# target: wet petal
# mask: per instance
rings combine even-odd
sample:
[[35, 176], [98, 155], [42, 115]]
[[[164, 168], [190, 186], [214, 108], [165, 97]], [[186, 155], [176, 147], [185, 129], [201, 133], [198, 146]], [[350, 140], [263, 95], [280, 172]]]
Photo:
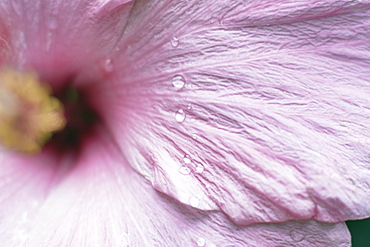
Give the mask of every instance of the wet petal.
[[[39, 0], [37, 1], [3, 1], [0, 5], [0, 15], [6, 20], [8, 33], [10, 37], [8, 41], [12, 52], [12, 59], [6, 62], [19, 66], [30, 67], [37, 70], [43, 79], [54, 83], [65, 80], [85, 67], [90, 67], [95, 64], [103, 66], [105, 60], [115, 47], [124, 31], [132, 5], [135, 1], [129, 0], [106, 1], [102, 0], [56, 1]], [[0, 47], [3, 45], [0, 38]]]
[[369, 4], [369, 1], [351, 1], [329, 0], [301, 0], [297, 1], [291, 0], [279, 0], [275, 1], [269, 0], [262, 0], [258, 1], [252, 1], [246, 4], [235, 4], [231, 6], [224, 13], [219, 20], [225, 25], [238, 26], [242, 27], [245, 26], [253, 26], [268, 25], [285, 24], [295, 22], [300, 22], [309, 20], [318, 19], [349, 13], [360, 9]]
[[[135, 5], [116, 60], [117, 72], [110, 85], [116, 87], [116, 94], [111, 94], [106, 104], [112, 106], [105, 114], [105, 119], [129, 163], [152, 182], [154, 188], [196, 208], [212, 210], [221, 209], [240, 225], [256, 222], [274, 222], [292, 219], [315, 219], [327, 222], [336, 222], [370, 216], [370, 180], [370, 133], [368, 128], [370, 119], [369, 57], [370, 1], [312, 1], [288, 1], [279, 8], [281, 15], [275, 15], [278, 5], [269, 4], [267, 9], [256, 4], [245, 5], [242, 11], [240, 1], [226, 2], [220, 1], [209, 2], [189, 1], [185, 2], [141, 1]], [[273, 16], [279, 20], [277, 26], [262, 17]], [[254, 13], [250, 19], [243, 13], [247, 10]], [[272, 1], [258, 1], [266, 5]], [[109, 91], [100, 90], [102, 95]]]
[[[115, 146], [107, 137], [103, 134], [101, 140], [89, 142], [79, 158], [77, 168], [72, 170], [44, 200], [30, 207], [25, 203], [34, 193], [26, 194], [27, 188], [21, 188], [24, 193], [21, 204], [18, 197], [2, 198], [2, 205], [18, 205], [17, 209], [12, 207], [7, 210], [7, 215], [12, 215], [12, 219], [0, 225], [0, 242], [6, 246], [159, 246], [244, 246], [251, 245], [276, 246], [290, 246], [297, 243], [307, 246], [327, 246], [331, 244], [337, 246], [349, 246], [350, 236], [343, 222], [335, 225], [310, 221], [300, 221], [277, 224], [262, 224], [244, 227], [236, 226], [229, 221], [221, 212], [204, 212], [181, 204], [155, 191], [147, 180], [132, 170]], [[20, 183], [19, 177], [7, 176], [13, 184]], [[40, 176], [34, 181], [29, 181], [31, 186]], [[14, 171], [14, 175], [20, 172]], [[32, 174], [27, 171], [26, 175]]]

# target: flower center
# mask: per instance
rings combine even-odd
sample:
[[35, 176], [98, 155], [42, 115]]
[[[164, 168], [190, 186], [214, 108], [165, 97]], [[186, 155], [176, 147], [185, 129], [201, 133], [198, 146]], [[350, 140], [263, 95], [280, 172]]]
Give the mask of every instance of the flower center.
[[91, 130], [98, 118], [96, 113], [89, 107], [82, 91], [68, 85], [64, 88], [57, 91], [52, 97], [51, 90], [47, 85], [40, 83], [35, 73], [29, 72], [21, 72], [7, 68], [0, 71], [0, 140], [3, 145], [16, 151], [33, 154], [41, 151], [44, 145], [56, 152], [74, 151], [78, 150], [82, 140]]
[[63, 108], [60, 102], [55, 98], [50, 95], [51, 89], [46, 85], [44, 85], [39, 82], [36, 74], [31, 72], [21, 72], [8, 68], [0, 70], [0, 140], [6, 146], [21, 152], [32, 153], [37, 153], [48, 139], [49, 140], [53, 132], [64, 128], [65, 124], [65, 119], [63, 116]]

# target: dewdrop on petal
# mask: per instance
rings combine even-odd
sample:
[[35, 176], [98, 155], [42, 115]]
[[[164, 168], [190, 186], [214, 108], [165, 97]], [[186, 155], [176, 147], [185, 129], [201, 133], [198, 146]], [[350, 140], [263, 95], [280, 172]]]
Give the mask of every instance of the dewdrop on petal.
[[40, 83], [36, 73], [25, 71], [19, 71], [9, 68], [4, 68], [0, 70], [0, 143], [7, 147], [21, 152], [30, 153], [35, 153], [41, 150], [44, 143], [51, 137], [53, 132], [61, 130], [65, 127], [66, 123], [63, 113], [63, 106], [58, 100], [50, 95], [51, 91], [49, 87]]

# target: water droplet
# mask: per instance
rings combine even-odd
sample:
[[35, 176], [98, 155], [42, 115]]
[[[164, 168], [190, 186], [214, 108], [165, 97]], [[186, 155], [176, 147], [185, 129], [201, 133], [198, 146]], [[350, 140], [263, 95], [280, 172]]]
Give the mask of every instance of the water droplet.
[[294, 229], [290, 231], [290, 235], [293, 241], [294, 240], [295, 242], [299, 242], [302, 241], [305, 237], [305, 236], [301, 231], [300, 229]]
[[192, 108], [192, 103], [188, 103], [187, 108], [187, 109], [191, 110]]
[[184, 166], [182, 166], [181, 168], [180, 166], [179, 172], [184, 175], [186, 175], [190, 174], [190, 169], [188, 167]]
[[114, 68], [112, 60], [113, 59], [107, 58], [103, 61], [103, 67], [106, 72], [112, 72], [113, 70], [113, 66]]
[[195, 170], [197, 174], [198, 173], [202, 173], [204, 171], [204, 167], [201, 163], [197, 163], [196, 166]]
[[186, 116], [185, 112], [181, 109], [179, 109], [175, 114], [175, 118], [177, 122], [183, 122], [185, 120]]
[[192, 137], [193, 139], [197, 139], [198, 137], [198, 135], [197, 134], [193, 134]]
[[196, 244], [200, 247], [201, 247], [205, 246], [206, 242], [205, 238], [201, 237], [199, 237], [196, 242], [198, 243]]
[[189, 164], [191, 163], [191, 159], [189, 155], [185, 155], [183, 159], [184, 163]]
[[184, 84], [185, 86], [185, 81], [184, 77], [180, 75], [177, 75], [172, 78], [172, 83], [175, 88], [179, 89], [183, 88]]
[[193, 196], [193, 198], [192, 196], [189, 200], [189, 204], [193, 207], [198, 207], [199, 205], [199, 199], [198, 198]]
[[175, 48], [179, 46], [179, 39], [178, 38], [174, 36], [171, 40], [171, 45]]

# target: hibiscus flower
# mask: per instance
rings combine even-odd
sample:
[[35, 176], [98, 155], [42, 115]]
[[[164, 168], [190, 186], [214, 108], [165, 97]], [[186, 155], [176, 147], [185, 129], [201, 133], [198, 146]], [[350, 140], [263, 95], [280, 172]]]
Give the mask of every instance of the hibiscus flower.
[[32, 72], [40, 83], [46, 83], [64, 108], [66, 127], [52, 137], [38, 153], [31, 155], [4, 147], [0, 154], [0, 174], [1, 180], [0, 243], [7, 246], [350, 246], [350, 235], [344, 220], [370, 217], [370, 148], [369, 55], [370, 1], [306, 0], [213, 1], [105, 0], [16, 1], [6, 0], [0, 3], [0, 65], [16, 74], [27, 75]]

